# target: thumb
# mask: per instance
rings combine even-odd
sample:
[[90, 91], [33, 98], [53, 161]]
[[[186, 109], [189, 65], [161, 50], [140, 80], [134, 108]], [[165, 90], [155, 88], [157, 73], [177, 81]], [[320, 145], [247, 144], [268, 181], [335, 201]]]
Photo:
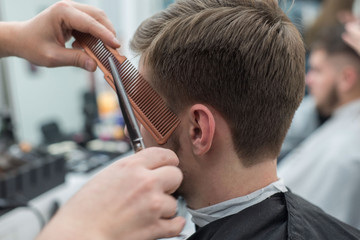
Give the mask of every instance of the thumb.
[[79, 49], [61, 49], [61, 53], [60, 51], [58, 55], [58, 66], [73, 66], [80, 67], [88, 71], [92, 72], [96, 70], [97, 65], [94, 59], [93, 59], [87, 54], [83, 51]]

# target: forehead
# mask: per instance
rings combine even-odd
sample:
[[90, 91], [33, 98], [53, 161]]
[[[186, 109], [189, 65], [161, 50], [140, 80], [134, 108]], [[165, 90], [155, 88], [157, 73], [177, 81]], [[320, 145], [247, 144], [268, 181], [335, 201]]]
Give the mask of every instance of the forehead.
[[310, 55], [310, 60], [309, 58], [310, 65], [325, 66], [323, 67], [327, 66], [330, 67], [335, 70], [339, 70], [346, 66], [351, 62], [353, 62], [351, 57], [345, 54], [341, 53], [336, 53], [330, 54], [325, 51], [326, 50], [320, 49], [316, 49], [318, 50], [313, 50]]
[[332, 55], [328, 54], [325, 50], [320, 49], [318, 50], [314, 50], [311, 52], [309, 62], [312, 67], [326, 67], [334, 70], [339, 68], [342, 64], [341, 60], [343, 59], [341, 57], [336, 55]]
[[310, 55], [310, 63], [315, 63], [326, 62], [326, 61], [328, 57], [328, 55], [325, 50], [319, 49], [315, 50], [313, 50]]

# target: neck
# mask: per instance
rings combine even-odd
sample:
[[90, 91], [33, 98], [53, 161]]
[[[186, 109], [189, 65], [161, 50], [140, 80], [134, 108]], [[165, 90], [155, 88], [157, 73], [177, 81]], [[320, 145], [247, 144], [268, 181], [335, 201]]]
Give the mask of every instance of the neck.
[[241, 164], [241, 160], [236, 157], [234, 158], [230, 158], [219, 160], [220, 159], [215, 160], [217, 164], [213, 164], [212, 167], [202, 168], [201, 178], [196, 180], [196, 184], [193, 188], [187, 199], [185, 196], [188, 206], [192, 209], [198, 209], [212, 205], [235, 198], [247, 195], [268, 185], [278, 180], [276, 172], [276, 159], [263, 161], [250, 167], [245, 167]]

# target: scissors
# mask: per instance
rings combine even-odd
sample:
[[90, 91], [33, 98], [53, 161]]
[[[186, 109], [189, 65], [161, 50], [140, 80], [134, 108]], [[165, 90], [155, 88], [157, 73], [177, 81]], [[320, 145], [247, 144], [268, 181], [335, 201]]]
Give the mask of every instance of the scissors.
[[116, 92], [117, 94], [120, 107], [129, 135], [132, 146], [135, 152], [137, 152], [145, 148], [142, 136], [141, 136], [138, 124], [136, 119], [131, 105], [124, 87], [122, 83], [122, 80], [114, 61], [111, 56], [108, 58], [111, 70], [111, 71], [115, 85]]

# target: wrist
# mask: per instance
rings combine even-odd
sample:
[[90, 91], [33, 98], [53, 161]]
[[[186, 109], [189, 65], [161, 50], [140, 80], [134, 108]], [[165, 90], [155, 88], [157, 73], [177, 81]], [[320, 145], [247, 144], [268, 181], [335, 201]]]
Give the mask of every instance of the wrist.
[[70, 213], [66, 211], [64, 213], [64, 209], [60, 209], [60, 210], [50, 221], [44, 228], [40, 233], [35, 240], [50, 240], [48, 239], [55, 240], [71, 239], [86, 240], [105, 240], [109, 239], [104, 236], [106, 235], [97, 231], [99, 226], [94, 227], [89, 224], [84, 223], [84, 218], [77, 219], [75, 212]]
[[21, 41], [25, 41], [25, 39], [22, 39], [21, 34], [21, 30], [22, 22], [0, 22], [0, 57], [15, 56], [19, 56], [19, 52], [21, 51], [21, 44], [20, 46]]
[[14, 56], [18, 56], [19, 42], [25, 39], [19, 39], [21, 38], [19, 34], [20, 33], [21, 23], [19, 22], [0, 22], [0, 57]]

